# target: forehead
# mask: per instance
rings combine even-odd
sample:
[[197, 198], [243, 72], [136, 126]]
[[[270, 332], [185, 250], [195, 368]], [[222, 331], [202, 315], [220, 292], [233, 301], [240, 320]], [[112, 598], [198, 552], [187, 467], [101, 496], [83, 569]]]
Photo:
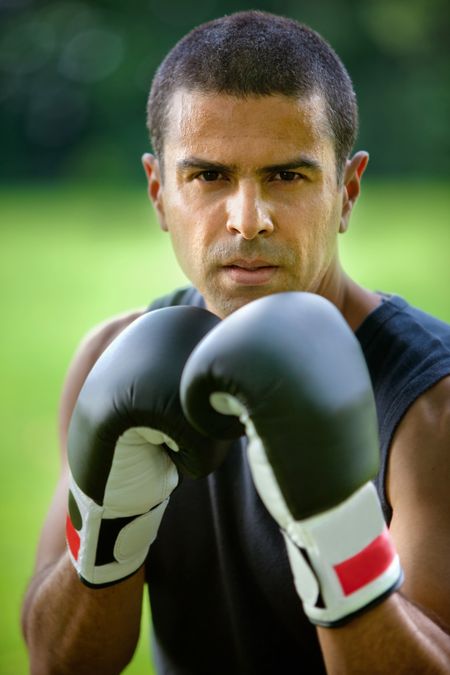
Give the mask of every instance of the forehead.
[[280, 95], [242, 98], [229, 95], [177, 90], [172, 98], [165, 138], [165, 157], [178, 159], [184, 155], [204, 156], [222, 161], [245, 162], [251, 159], [265, 161], [267, 155], [273, 160], [275, 152], [279, 159], [301, 152], [312, 154], [323, 162], [328, 158], [334, 159], [334, 146], [323, 97], [317, 94], [302, 100]]

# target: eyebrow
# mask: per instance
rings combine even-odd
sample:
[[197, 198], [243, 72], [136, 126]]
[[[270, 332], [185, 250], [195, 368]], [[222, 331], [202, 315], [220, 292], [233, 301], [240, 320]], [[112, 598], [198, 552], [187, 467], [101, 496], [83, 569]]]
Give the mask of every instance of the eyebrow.
[[218, 162], [214, 162], [195, 157], [188, 157], [188, 158], [181, 160], [177, 163], [177, 170], [181, 172], [186, 170], [193, 169], [198, 169], [206, 171], [210, 170], [211, 171], [229, 172], [237, 169], [236, 165], [225, 165]]
[[[288, 171], [301, 168], [316, 172], [321, 171], [321, 165], [315, 160], [302, 155], [291, 160], [263, 167], [257, 170], [257, 174], [277, 173], [281, 171]], [[236, 164], [227, 165], [217, 162], [209, 161], [193, 156], [184, 159], [177, 162], [177, 171], [182, 172], [191, 169], [195, 169], [205, 171], [216, 171], [226, 173], [234, 172], [237, 168]]]

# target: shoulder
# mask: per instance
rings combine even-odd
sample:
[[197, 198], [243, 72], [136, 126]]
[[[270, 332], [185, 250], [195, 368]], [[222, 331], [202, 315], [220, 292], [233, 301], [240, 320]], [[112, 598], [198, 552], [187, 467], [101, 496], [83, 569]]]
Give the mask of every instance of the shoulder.
[[130, 324], [145, 313], [145, 309], [139, 309], [126, 312], [108, 319], [92, 328], [82, 340], [69, 367], [64, 384], [60, 403], [59, 426], [61, 445], [64, 459], [67, 437], [67, 430], [76, 400], [83, 384], [88, 374], [97, 360], [110, 343]]
[[126, 327], [135, 320], [144, 314], [146, 310], [142, 308], [140, 309], [131, 310], [111, 317], [94, 326], [85, 336], [81, 342], [80, 347], [86, 349], [100, 350], [103, 351], [110, 342]]
[[[367, 362], [374, 390], [380, 424], [380, 440], [383, 456], [396, 451], [397, 456], [408, 457], [408, 445], [401, 441], [412, 433], [408, 430], [426, 424], [427, 434], [433, 433], [433, 423], [429, 423], [430, 415], [443, 415], [442, 406], [448, 405], [448, 377], [450, 373], [450, 326], [439, 320], [413, 307], [397, 296], [390, 296], [370, 315], [357, 333]], [[413, 437], [419, 439], [419, 432], [412, 432]], [[384, 484], [385, 474], [384, 465], [381, 475]], [[392, 486], [387, 490], [392, 494]]]

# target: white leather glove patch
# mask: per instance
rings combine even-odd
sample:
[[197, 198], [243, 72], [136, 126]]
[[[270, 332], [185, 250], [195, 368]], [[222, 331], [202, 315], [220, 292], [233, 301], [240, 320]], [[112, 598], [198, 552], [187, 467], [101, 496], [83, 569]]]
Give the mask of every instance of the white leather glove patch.
[[74, 523], [68, 515], [66, 526], [66, 533], [69, 551], [73, 564], [84, 582], [95, 586], [113, 583], [130, 575], [138, 569], [145, 560], [150, 546], [154, 541], [171, 493], [178, 483], [178, 470], [159, 444], [165, 443], [176, 451], [177, 447], [174, 441], [158, 431], [146, 428], [133, 428], [126, 431], [118, 440], [106, 486], [102, 505], [98, 504], [81, 491], [70, 474], [69, 488], [78, 513]]

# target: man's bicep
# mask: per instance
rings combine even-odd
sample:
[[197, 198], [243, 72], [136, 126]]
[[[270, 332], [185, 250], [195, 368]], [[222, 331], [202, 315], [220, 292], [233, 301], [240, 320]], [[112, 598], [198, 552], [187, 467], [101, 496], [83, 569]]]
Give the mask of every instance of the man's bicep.
[[398, 550], [405, 574], [405, 580], [402, 591], [411, 601], [421, 606], [425, 612], [437, 615], [439, 621], [450, 628], [450, 516], [450, 388], [450, 378], [445, 378], [417, 401], [412, 407], [398, 429], [392, 446], [388, 477], [388, 488], [393, 508], [391, 531]]
[[[438, 622], [450, 630], [450, 577], [448, 560], [450, 560], [450, 523], [449, 518], [444, 516], [443, 511], [428, 512], [419, 514], [413, 510], [407, 519], [400, 517], [394, 518], [391, 527], [391, 532], [398, 550], [405, 575], [405, 580], [402, 591], [409, 600], [418, 605], [432, 617], [436, 615]], [[448, 503], [446, 508], [450, 510]]]

